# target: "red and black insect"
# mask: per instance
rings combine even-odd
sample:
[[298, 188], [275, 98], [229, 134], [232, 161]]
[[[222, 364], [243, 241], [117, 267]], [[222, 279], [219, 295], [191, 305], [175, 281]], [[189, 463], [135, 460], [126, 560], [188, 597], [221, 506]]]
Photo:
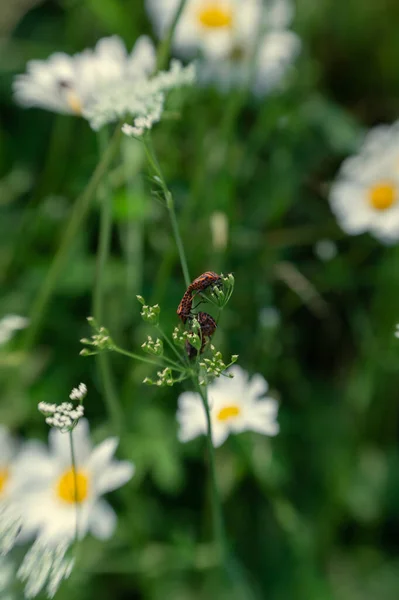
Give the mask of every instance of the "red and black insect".
[[211, 271], [207, 271], [198, 277], [188, 286], [187, 291], [202, 291], [209, 287], [209, 286], [214, 285], [220, 284], [221, 280], [221, 276], [216, 273]]
[[[200, 326], [200, 333], [202, 344], [199, 353], [201, 354], [204, 352], [207, 341], [207, 337], [209, 340], [216, 330], [217, 326], [216, 322], [211, 315], [205, 312], [198, 312], [195, 316]], [[197, 348], [193, 347], [187, 340], [185, 345], [187, 354], [190, 360], [194, 359], [198, 354]]]
[[184, 324], [185, 324], [191, 313], [192, 307], [192, 301], [193, 301], [191, 293], [188, 289], [184, 295], [179, 305], [177, 310], [177, 314]]
[[191, 313], [192, 309], [192, 304], [194, 295], [193, 292], [200, 292], [212, 285], [219, 285], [221, 282], [221, 276], [216, 273], [211, 271], [207, 271], [195, 279], [188, 287], [177, 309], [177, 314], [184, 324], [185, 324]]

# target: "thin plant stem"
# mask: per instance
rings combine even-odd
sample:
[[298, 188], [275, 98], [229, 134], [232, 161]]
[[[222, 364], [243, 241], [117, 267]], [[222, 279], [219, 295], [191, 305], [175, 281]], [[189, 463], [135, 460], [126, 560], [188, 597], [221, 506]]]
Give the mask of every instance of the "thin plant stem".
[[143, 140], [149, 162], [157, 177], [157, 181], [160, 186], [165, 199], [167, 209], [168, 209], [174, 236], [180, 259], [180, 261], [186, 286], [187, 288], [191, 281], [183, 243], [180, 234], [175, 209], [173, 196], [168, 187], [153, 147], [150, 136]]
[[104, 397], [108, 412], [116, 432], [120, 434], [123, 430], [124, 420], [124, 414], [117, 395], [111, 369], [109, 359], [106, 352], [101, 352], [97, 357]]
[[30, 326], [27, 331], [23, 341], [25, 350], [29, 350], [32, 346], [40, 329], [42, 319], [48, 303], [52, 296], [54, 289], [59, 278], [71, 247], [79, 229], [88, 211], [92, 199], [100, 182], [108, 170], [119, 144], [119, 140], [121, 133], [120, 128], [118, 125], [111, 140], [100, 161], [94, 171], [84, 191], [75, 202], [72, 211], [70, 218], [65, 229], [60, 243], [45, 279], [34, 302], [30, 317]]
[[212, 424], [207, 396], [206, 389], [200, 386], [196, 378], [197, 377], [193, 377], [193, 381], [200, 395], [206, 415], [207, 427], [207, 443], [211, 478], [212, 500], [212, 509], [214, 533], [219, 549], [221, 560], [227, 570], [227, 543], [221, 501], [217, 482], [215, 462], [215, 454], [212, 439]]
[[[103, 324], [104, 314], [105, 278], [105, 273], [110, 251], [110, 247], [112, 228], [112, 196], [109, 191], [109, 186], [105, 177], [98, 189], [97, 195], [100, 207], [100, 223], [97, 253], [96, 269], [93, 298], [93, 314], [97, 322]], [[108, 136], [105, 127], [98, 133], [99, 149], [102, 155], [108, 142]]]
[[76, 512], [75, 529], [75, 545], [78, 541], [79, 532], [78, 528], [79, 510], [78, 487], [77, 472], [77, 467], [75, 451], [74, 447], [73, 434], [73, 428], [68, 433], [69, 437], [71, 458], [71, 463], [73, 476], [74, 492], [74, 499]]
[[[113, 346], [113, 351], [128, 357], [154, 366], [158, 366], [164, 368], [168, 366], [167, 364], [152, 359], [146, 358], [118, 347], [119, 346]], [[184, 372], [184, 369], [178, 365], [173, 360], [167, 359], [168, 363], [172, 365], [173, 369], [180, 372]], [[164, 361], [168, 357], [162, 357]]]
[[157, 66], [158, 70], [164, 69], [170, 54], [170, 50], [175, 30], [179, 21], [181, 15], [185, 7], [187, 0], [180, 0], [180, 2], [172, 22], [166, 35], [163, 40], [160, 44], [158, 48], [157, 59]]
[[[142, 215], [133, 217], [129, 215], [127, 222], [120, 225], [122, 243], [126, 257], [126, 278], [127, 300], [129, 304], [134, 299], [134, 295], [142, 288], [143, 275], [144, 243], [143, 239], [144, 223]], [[141, 155], [139, 160], [135, 157], [136, 153], [142, 153], [143, 149], [140, 143], [136, 142], [133, 147], [134, 151], [133, 160], [131, 155], [132, 147], [132, 141], [125, 136], [121, 145], [123, 171], [127, 198], [129, 206], [138, 202], [137, 197], [137, 192], [142, 198], [142, 179], [139, 173], [142, 165]]]
[[[98, 323], [103, 324], [104, 318], [105, 278], [107, 263], [109, 258], [112, 229], [112, 214], [113, 210], [112, 199], [112, 195], [109, 190], [109, 186], [105, 178], [98, 190], [98, 198], [100, 202], [100, 225], [97, 256], [96, 271], [93, 295], [93, 311], [94, 317]], [[115, 429], [120, 433], [124, 422], [124, 417], [122, 408], [120, 404], [117, 392], [115, 388], [109, 356], [107, 353], [100, 353], [97, 357], [97, 361], [101, 379], [104, 397], [110, 418], [111, 418]], [[99, 143], [100, 153], [103, 153], [108, 143], [108, 137], [106, 129], [104, 127], [99, 134]]]

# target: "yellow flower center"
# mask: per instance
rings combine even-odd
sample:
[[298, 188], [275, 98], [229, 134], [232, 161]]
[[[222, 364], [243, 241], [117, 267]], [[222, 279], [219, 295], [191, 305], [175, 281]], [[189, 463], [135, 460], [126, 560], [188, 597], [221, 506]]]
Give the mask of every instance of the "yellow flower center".
[[233, 10], [226, 5], [215, 0], [214, 2], [210, 1], [205, 2], [203, 8], [200, 9], [198, 13], [198, 18], [202, 26], [206, 28], [213, 29], [231, 27], [233, 23]]
[[57, 483], [56, 490], [58, 497], [62, 500], [68, 503], [81, 503], [86, 500], [88, 495], [89, 483], [87, 475], [82, 471], [77, 470], [76, 475], [74, 470], [70, 469], [63, 474], [59, 479]]
[[376, 185], [370, 188], [369, 193], [369, 199], [371, 206], [377, 210], [385, 210], [391, 207], [397, 200], [397, 193], [396, 189], [394, 185], [388, 182], [381, 182]]
[[230, 405], [223, 408], [217, 413], [217, 417], [216, 418], [220, 421], [224, 421], [238, 417], [240, 415], [241, 411], [240, 407], [236, 405]]
[[9, 479], [9, 474], [7, 469], [3, 468], [4, 469], [0, 469], [0, 496], [3, 494], [7, 483], [8, 477]]
[[70, 90], [69, 92], [68, 90], [66, 97], [67, 103], [70, 108], [74, 114], [78, 115], [78, 116], [82, 114], [83, 107], [81, 101], [78, 96], [76, 92], [72, 90]]

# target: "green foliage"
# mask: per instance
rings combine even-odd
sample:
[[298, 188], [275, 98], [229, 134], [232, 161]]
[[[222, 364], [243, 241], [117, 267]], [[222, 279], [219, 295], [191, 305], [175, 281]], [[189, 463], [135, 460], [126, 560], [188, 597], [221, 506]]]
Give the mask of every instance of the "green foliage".
[[[398, 433], [398, 341], [392, 336], [399, 317], [399, 249], [382, 246], [367, 235], [349, 237], [340, 230], [327, 204], [328, 188], [342, 159], [355, 150], [364, 132], [375, 123], [396, 120], [399, 88], [398, 3], [354, 0], [342, 4], [330, 1], [298, 0], [296, 28], [303, 39], [303, 51], [287, 91], [260, 99], [198, 87], [187, 92], [183, 103], [154, 129], [153, 143], [173, 198], [192, 277], [208, 270], [234, 274], [235, 289], [214, 340], [224, 357], [239, 354], [239, 364], [251, 373], [263, 373], [280, 402], [280, 434], [270, 442], [255, 433], [228, 440], [217, 452], [217, 471], [222, 491], [229, 540], [235, 556], [236, 597], [275, 600], [398, 600], [399, 470]], [[192, 388], [186, 383], [159, 388], [141, 383], [155, 373], [152, 366], [109, 352], [109, 358], [125, 417], [119, 457], [134, 461], [138, 471], [130, 483], [109, 497], [118, 514], [118, 529], [110, 543], [86, 539], [79, 555], [79, 568], [56, 599], [99, 600], [132, 598], [151, 600], [193, 600], [234, 598], [232, 589], [217, 570], [210, 523], [211, 507], [204, 439], [181, 445], [177, 440], [176, 403], [179, 392]], [[52, 261], [70, 211], [98, 162], [94, 137], [84, 120], [16, 107], [11, 98], [11, 77], [25, 68], [25, 61], [59, 50], [78, 51], [105, 35], [119, 33], [130, 47], [139, 33], [151, 31], [141, 0], [61, 1], [41, 3], [3, 23], [0, 100], [5, 117], [0, 133], [0, 317], [11, 312], [27, 315]], [[0, 352], [0, 420], [25, 437], [45, 438], [48, 430], [37, 411], [38, 401], [62, 403], [72, 386], [83, 380], [90, 389], [84, 407], [97, 440], [115, 432], [107, 419], [96, 357], [80, 357], [80, 339], [92, 334], [87, 324], [95, 278], [99, 200], [93, 201], [84, 226], [77, 233], [33, 348], [25, 346], [23, 333], [18, 334], [6, 353]], [[161, 305], [162, 326], [170, 333], [179, 323], [175, 312], [185, 287], [167, 214], [154, 192], [140, 142], [130, 141], [123, 151], [124, 163], [115, 160], [106, 182], [113, 199], [112, 253], [103, 274], [106, 291], [103, 324], [117, 346], [139, 353], [150, 326], [141, 319], [136, 295], [141, 293], [151, 307]], [[229, 234], [226, 247], [214, 244], [210, 221], [216, 210], [226, 214]], [[334, 240], [338, 253], [326, 262], [317, 257], [314, 244], [323, 239]], [[295, 282], [299, 276], [309, 293], [301, 294]]]

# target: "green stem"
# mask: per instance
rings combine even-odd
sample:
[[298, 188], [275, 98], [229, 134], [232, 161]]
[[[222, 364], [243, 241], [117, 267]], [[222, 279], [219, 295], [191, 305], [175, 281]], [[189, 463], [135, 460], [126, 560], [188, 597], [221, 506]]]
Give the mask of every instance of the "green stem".
[[[104, 321], [105, 278], [108, 259], [109, 259], [112, 229], [112, 216], [113, 212], [112, 195], [109, 190], [109, 186], [104, 178], [103, 184], [98, 190], [98, 197], [100, 204], [100, 224], [97, 254], [96, 272], [93, 295], [93, 315], [97, 322], [101, 325]], [[105, 402], [111, 419], [115, 429], [119, 434], [122, 430], [124, 419], [123, 411], [120, 404], [117, 392], [115, 388], [109, 356], [107, 353], [100, 353], [97, 358]], [[108, 143], [107, 131], [104, 127], [99, 134], [99, 144], [100, 152], [103, 153]]]
[[184, 247], [180, 234], [176, 215], [173, 197], [170, 191], [165, 197], [167, 207], [169, 212], [172, 228], [179, 254], [181, 265], [186, 286], [188, 287], [191, 283], [191, 279], [189, 274], [187, 262], [185, 254]]
[[75, 532], [75, 545], [78, 541], [78, 522], [79, 514], [78, 491], [77, 468], [75, 452], [73, 438], [73, 429], [68, 432], [70, 444], [71, 462], [74, 484], [74, 499], [76, 511]]
[[160, 70], [164, 69], [168, 60], [172, 41], [176, 27], [186, 4], [187, 0], [180, 0], [180, 3], [177, 9], [173, 20], [168, 31], [163, 40], [160, 44], [158, 49], [157, 64], [157, 69]]
[[[104, 177], [103, 184], [99, 187], [97, 195], [100, 206], [100, 223], [97, 253], [96, 270], [93, 297], [93, 315], [97, 322], [102, 326], [104, 319], [105, 274], [109, 255], [112, 230], [112, 197], [109, 191], [109, 187]], [[107, 133], [104, 127], [98, 134], [100, 153], [102, 155], [107, 144]]]
[[[120, 225], [121, 237], [122, 243], [126, 258], [126, 288], [128, 297], [127, 302], [129, 305], [135, 299], [135, 295], [142, 289], [144, 253], [144, 221], [142, 213], [143, 208], [140, 205], [140, 213], [135, 216], [130, 215], [125, 223]], [[140, 173], [144, 156], [142, 145], [138, 141], [133, 145], [131, 140], [124, 136], [123, 142], [121, 146], [124, 178], [128, 206], [136, 205], [140, 202], [143, 195], [142, 188], [142, 179]]]
[[194, 375], [193, 381], [196, 388], [201, 397], [206, 415], [207, 427], [207, 443], [211, 478], [212, 500], [212, 506], [214, 533], [219, 549], [221, 560], [226, 569], [228, 569], [227, 562], [227, 545], [221, 501], [217, 483], [215, 461], [215, 454], [212, 439], [212, 424], [207, 396], [206, 389], [200, 386]]
[[[167, 364], [152, 359], [148, 359], [139, 355], [130, 352], [116, 346], [113, 346], [113, 351], [133, 359], [149, 364], [153, 366], [158, 366], [164, 368], [168, 366]], [[173, 361], [165, 357], [161, 357], [165, 360], [171, 364], [174, 370], [182, 372], [186, 370], [182, 368]]]
[[110, 365], [109, 358], [106, 352], [102, 352], [97, 356], [97, 360], [101, 377], [101, 381], [103, 389], [104, 397], [108, 412], [116, 432], [119, 434], [123, 431], [125, 419], [122, 408], [119, 401], [114, 382]]
[[174, 236], [179, 255], [186, 286], [187, 288], [190, 284], [191, 280], [189, 273], [188, 266], [183, 243], [180, 234], [175, 209], [173, 196], [168, 188], [152, 144], [150, 136], [143, 140], [148, 160], [154, 171], [157, 177], [157, 181], [160, 186], [165, 199], [171, 222]]
[[30, 326], [27, 331], [24, 341], [24, 346], [25, 350], [29, 350], [32, 346], [39, 331], [44, 312], [50, 299], [63, 268], [71, 246], [87, 213], [92, 199], [100, 182], [108, 170], [119, 143], [119, 139], [121, 134], [119, 125], [115, 131], [110, 143], [104, 153], [83, 193], [79, 197], [74, 204], [71, 215], [62, 237], [61, 242], [52, 262], [49, 270], [42, 286], [34, 302], [30, 317]]

